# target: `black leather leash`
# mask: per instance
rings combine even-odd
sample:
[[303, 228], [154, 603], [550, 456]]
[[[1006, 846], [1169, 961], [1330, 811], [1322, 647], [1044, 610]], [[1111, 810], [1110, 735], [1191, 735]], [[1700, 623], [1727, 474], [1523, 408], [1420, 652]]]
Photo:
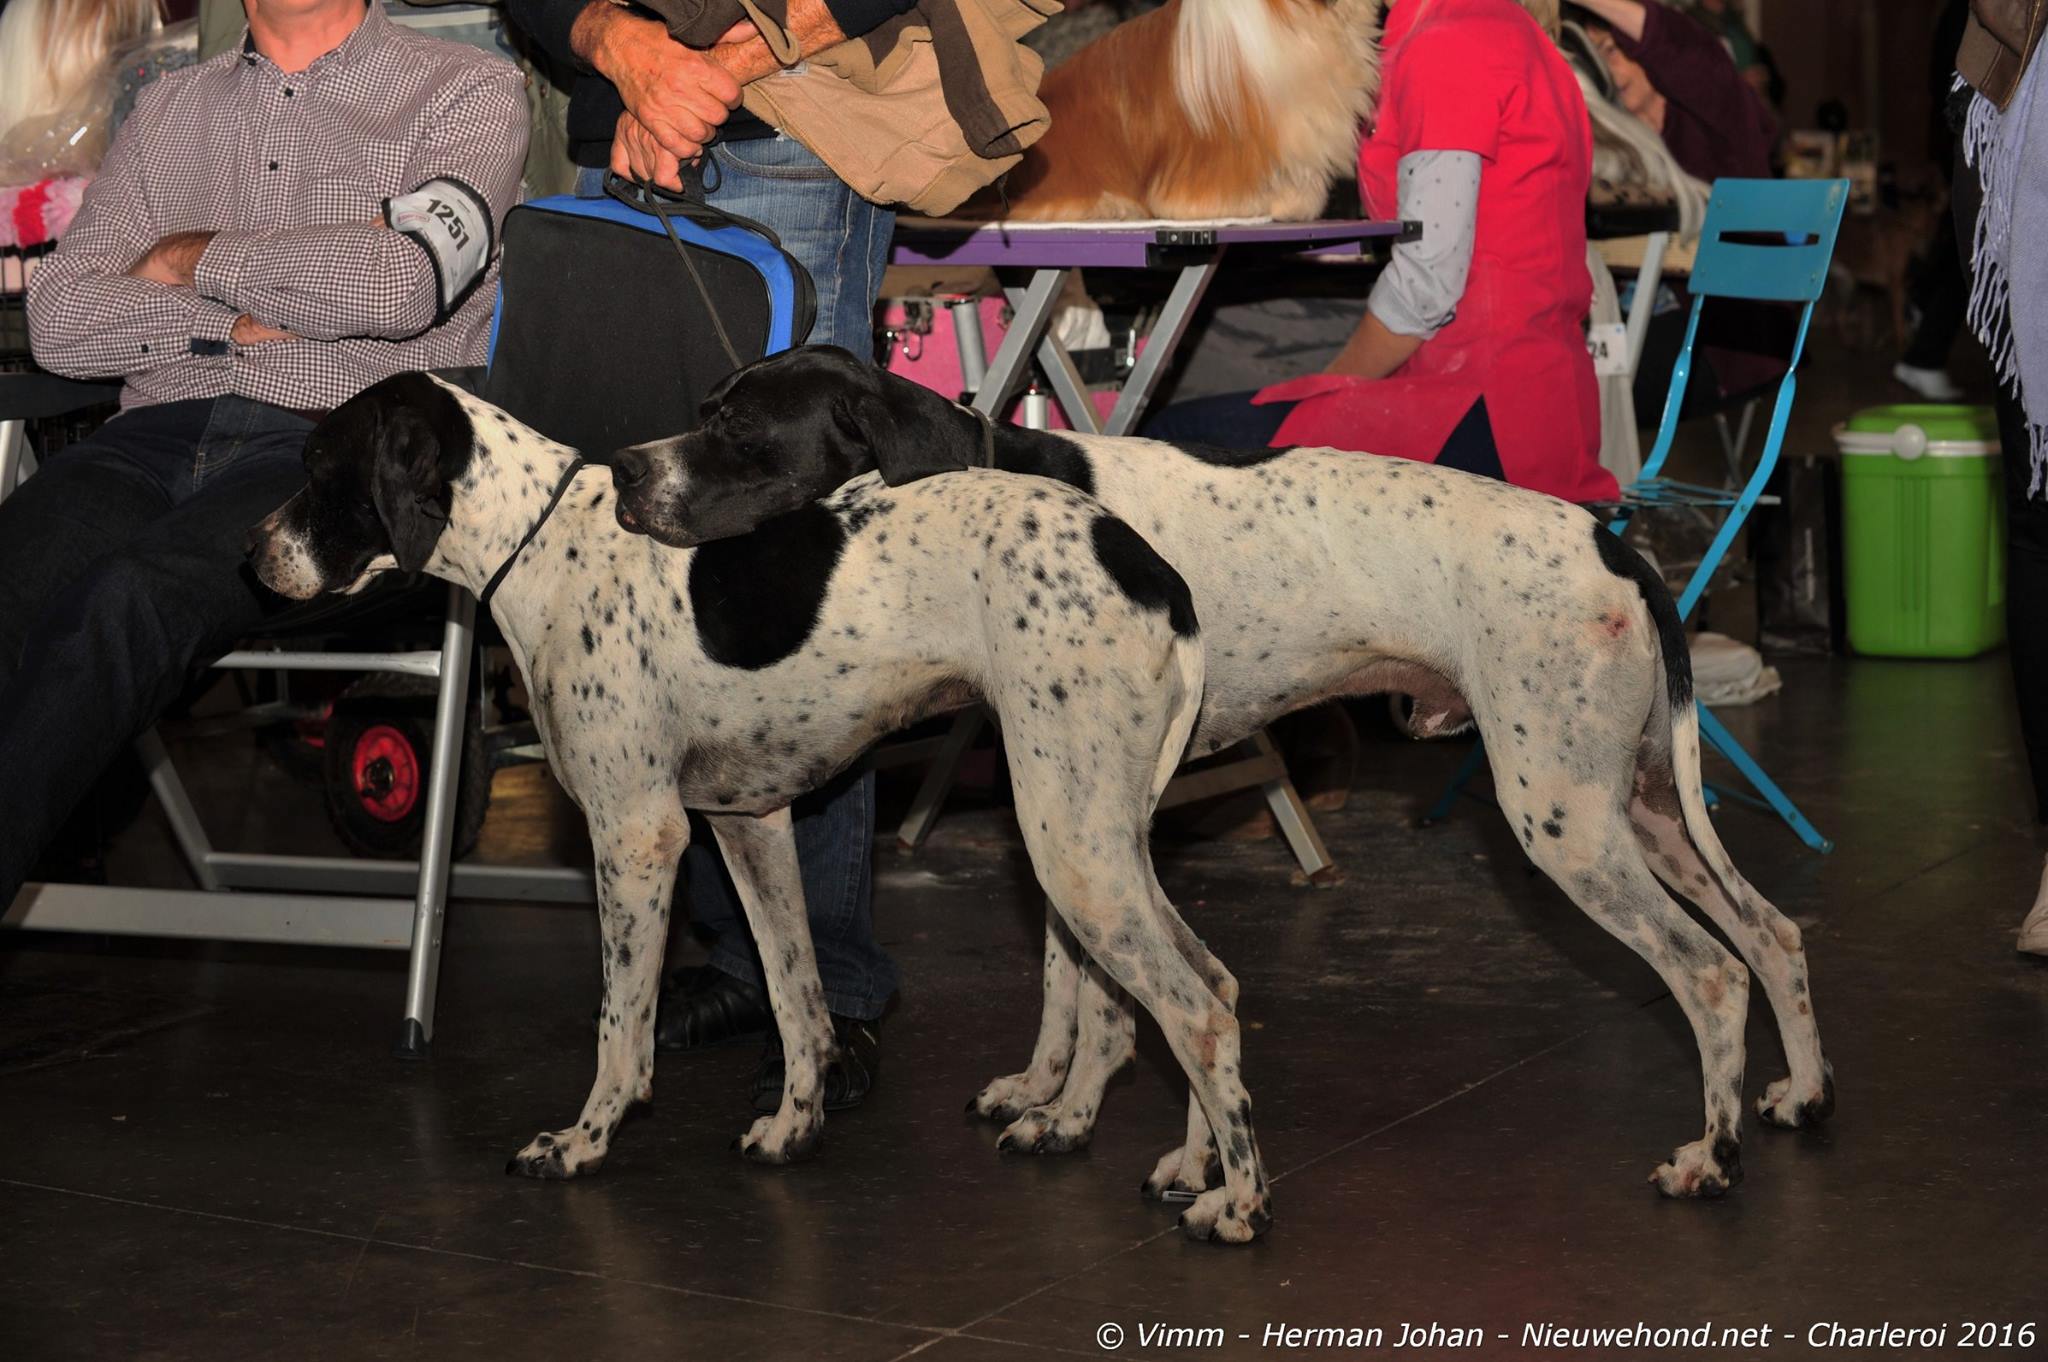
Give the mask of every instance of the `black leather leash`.
[[519, 542], [498, 568], [478, 596], [479, 606], [487, 611], [493, 596], [505, 579], [520, 556], [548, 521], [578, 474], [586, 465], [585, 459], [579, 454], [570, 463], [560, 477], [547, 504]]

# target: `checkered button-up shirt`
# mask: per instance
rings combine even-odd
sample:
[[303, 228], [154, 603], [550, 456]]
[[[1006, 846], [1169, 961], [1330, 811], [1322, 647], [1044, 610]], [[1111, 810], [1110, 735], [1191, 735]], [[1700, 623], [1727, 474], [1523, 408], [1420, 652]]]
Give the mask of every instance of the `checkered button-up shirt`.
[[[153, 83], [119, 133], [70, 228], [30, 281], [29, 312], [33, 353], [44, 368], [76, 378], [124, 377], [123, 406], [233, 394], [294, 409], [327, 409], [395, 372], [483, 363], [495, 293], [496, 267], [444, 322], [433, 261], [415, 239], [376, 225], [385, 201], [441, 176], [462, 181], [489, 202], [495, 233], [515, 201], [528, 136], [523, 76], [504, 60], [401, 28], [372, 3], [351, 36], [300, 72], [286, 73], [247, 44]], [[188, 289], [146, 281], [125, 272], [162, 237], [184, 231], [214, 231]], [[299, 339], [246, 345], [231, 342], [232, 325], [242, 313]]]

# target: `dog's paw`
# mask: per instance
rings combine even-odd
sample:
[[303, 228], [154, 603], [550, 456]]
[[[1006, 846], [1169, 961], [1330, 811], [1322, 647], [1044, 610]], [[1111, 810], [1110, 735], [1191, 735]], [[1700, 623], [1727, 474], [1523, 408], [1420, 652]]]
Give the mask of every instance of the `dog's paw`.
[[1266, 1232], [1271, 1227], [1270, 1200], [1262, 1196], [1243, 1203], [1233, 1199], [1227, 1189], [1219, 1188], [1204, 1193], [1181, 1215], [1179, 1223], [1184, 1235], [1192, 1240], [1238, 1244], [1247, 1243]]
[[573, 1129], [559, 1132], [542, 1132], [508, 1161], [506, 1169], [507, 1174], [545, 1180], [565, 1180], [598, 1172], [604, 1161], [604, 1150], [595, 1149], [582, 1130]]
[[1074, 1115], [1066, 1113], [1056, 1104], [1034, 1108], [1025, 1112], [1007, 1127], [997, 1142], [997, 1149], [1002, 1152], [1052, 1155], [1068, 1153], [1086, 1147], [1092, 1137], [1094, 1123], [1091, 1115]]
[[823, 1122], [813, 1114], [800, 1118], [792, 1112], [786, 1120], [783, 1112], [757, 1120], [746, 1134], [734, 1144], [748, 1161], [771, 1165], [786, 1165], [804, 1161], [816, 1155], [822, 1145]]
[[1663, 1195], [1671, 1198], [1704, 1199], [1718, 1198], [1742, 1180], [1738, 1143], [1731, 1139], [1721, 1138], [1710, 1141], [1703, 1139], [1681, 1147], [1675, 1151], [1672, 1160], [1654, 1170], [1649, 1179]]
[[1041, 1075], [1032, 1069], [1021, 1073], [995, 1079], [968, 1103], [967, 1110], [985, 1119], [1007, 1123], [1015, 1122], [1028, 1111], [1052, 1102], [1059, 1094], [1064, 1075]]
[[1200, 1150], [1192, 1152], [1186, 1147], [1175, 1148], [1159, 1160], [1152, 1172], [1140, 1186], [1140, 1192], [1147, 1200], [1164, 1201], [1173, 1193], [1189, 1196], [1197, 1196], [1222, 1184], [1222, 1168], [1213, 1144], [1204, 1144]]
[[1816, 1126], [1824, 1122], [1833, 1114], [1836, 1096], [1832, 1070], [1830, 1065], [1824, 1073], [1818, 1092], [1811, 1089], [1795, 1092], [1790, 1077], [1771, 1082], [1757, 1104], [1759, 1115], [1766, 1124], [1784, 1129], [1796, 1129]]

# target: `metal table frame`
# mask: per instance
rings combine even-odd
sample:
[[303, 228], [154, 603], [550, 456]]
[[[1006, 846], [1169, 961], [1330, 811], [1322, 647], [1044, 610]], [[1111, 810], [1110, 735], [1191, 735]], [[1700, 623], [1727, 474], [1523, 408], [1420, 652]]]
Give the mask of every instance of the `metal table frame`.
[[[893, 264], [1011, 266], [1032, 270], [1028, 284], [1003, 289], [1014, 313], [1008, 330], [993, 356], [987, 354], [975, 298], [951, 302], [963, 378], [975, 409], [993, 417], [1002, 411], [1036, 368], [1077, 433], [1119, 436], [1135, 430], [1224, 259], [1232, 248], [1303, 254], [1364, 255], [1417, 234], [1416, 224], [1388, 221], [1335, 221], [1249, 224], [985, 225], [907, 219], [899, 222], [892, 257]], [[1175, 270], [1173, 285], [1107, 420], [1101, 421], [1068, 348], [1049, 330], [1068, 277], [1078, 268]], [[1332, 876], [1335, 866], [1269, 735], [1263, 730], [1244, 741], [1232, 756], [1178, 774], [1161, 797], [1161, 809], [1254, 787], [1260, 789], [1303, 872], [1314, 881]], [[926, 839], [957, 777], [960, 762], [988, 720], [985, 710], [962, 712], [935, 749], [926, 776], [897, 835], [900, 845], [914, 849]], [[1038, 424], [1027, 404], [1025, 424]]]

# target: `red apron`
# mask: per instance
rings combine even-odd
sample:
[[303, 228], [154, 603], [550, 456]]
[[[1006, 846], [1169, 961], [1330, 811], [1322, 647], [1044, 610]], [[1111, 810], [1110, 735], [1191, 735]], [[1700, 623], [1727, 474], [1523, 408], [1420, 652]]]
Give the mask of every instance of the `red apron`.
[[1361, 147], [1358, 179], [1368, 213], [1379, 218], [1397, 214], [1397, 162], [1407, 153], [1424, 150], [1469, 150], [1483, 159], [1470, 274], [1454, 320], [1383, 381], [1321, 373], [1262, 390], [1255, 401], [1297, 401], [1275, 438], [1275, 445], [1333, 446], [1430, 462], [1474, 403], [1483, 396], [1507, 480], [1576, 502], [1616, 499], [1617, 482], [1599, 463], [1599, 395], [1582, 328], [1591, 301], [1583, 212], [1590, 175], [1591, 128], [1580, 91], [1562, 56], [1514, 0], [1399, 0], [1389, 16], [1383, 46], [1387, 63], [1376, 121]]

